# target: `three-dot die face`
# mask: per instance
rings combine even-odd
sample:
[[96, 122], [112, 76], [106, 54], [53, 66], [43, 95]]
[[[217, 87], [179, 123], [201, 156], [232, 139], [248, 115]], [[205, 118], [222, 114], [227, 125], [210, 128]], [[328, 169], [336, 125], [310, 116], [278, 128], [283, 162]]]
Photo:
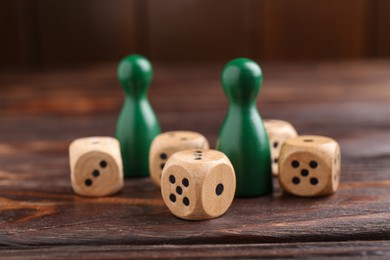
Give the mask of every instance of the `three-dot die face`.
[[160, 187], [161, 183], [161, 175], [164, 168], [170, 156], [176, 152], [189, 149], [208, 149], [209, 145], [207, 139], [202, 135], [198, 133], [189, 131], [173, 131], [169, 132], [163, 133], [155, 137], [151, 145], [149, 160], [150, 175], [153, 183]]
[[337, 190], [339, 184], [340, 174], [340, 149], [337, 143], [332, 139], [326, 137], [314, 136], [301, 136], [287, 141], [283, 146], [280, 157], [279, 182], [284, 190], [292, 194], [300, 196], [318, 196], [331, 194]]
[[102, 137], [98, 137], [94, 138], [84, 138], [76, 140], [70, 146], [70, 153], [71, 175], [72, 187], [77, 194], [85, 196], [104, 196], [113, 194], [120, 190], [123, 185], [123, 175], [120, 154], [119, 143], [114, 138]]
[[103, 196], [111, 194], [116, 187], [118, 182], [120, 182], [120, 178], [119, 169], [112, 157], [110, 155], [100, 152], [96, 152], [92, 153], [88, 153], [80, 157], [75, 166], [74, 179], [74, 183], [77, 188], [76, 189], [80, 195], [91, 196]]
[[[101, 172], [107, 169], [108, 163], [107, 164], [106, 160], [102, 159], [98, 164], [99, 166], [95, 168], [92, 172], [92, 176], [88, 176], [94, 178], [99, 178], [101, 176]], [[84, 183], [86, 187], [90, 187], [93, 186], [93, 181], [92, 179], [87, 177], [84, 182]]]
[[234, 195], [236, 182], [233, 168], [230, 162], [224, 154], [218, 151], [210, 150], [189, 150], [176, 153], [170, 158], [163, 172], [161, 182], [161, 189], [164, 200], [171, 212], [178, 217], [191, 220], [208, 219], [220, 216], [226, 212], [232, 202]]

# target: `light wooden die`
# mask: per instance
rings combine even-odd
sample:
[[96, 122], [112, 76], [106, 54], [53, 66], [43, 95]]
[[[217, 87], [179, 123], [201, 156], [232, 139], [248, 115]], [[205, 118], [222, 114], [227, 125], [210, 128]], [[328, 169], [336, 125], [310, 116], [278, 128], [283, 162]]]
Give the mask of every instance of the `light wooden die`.
[[340, 179], [341, 157], [340, 148], [337, 142], [331, 138], [319, 136], [300, 136], [298, 137], [289, 139], [283, 144], [279, 160], [279, 182], [281, 186], [286, 192], [299, 196], [319, 196], [333, 194], [338, 188]]
[[226, 155], [221, 152], [213, 150], [207, 150], [196, 149], [174, 153], [166, 164], [162, 174], [161, 183], [161, 190], [164, 201], [171, 212], [177, 217], [190, 220], [198, 220], [215, 218], [224, 214], [230, 206], [234, 197], [236, 186], [236, 182], [235, 173], [232, 165]]
[[110, 195], [115, 193], [122, 189], [124, 181], [123, 176], [122, 162], [119, 143], [115, 138], [109, 137], [89, 137], [77, 139], [70, 144], [69, 149], [71, 176], [71, 181], [73, 189], [77, 194], [84, 196], [89, 196], [93, 197]]
[[201, 134], [196, 132], [188, 131], [172, 131], [163, 133], [155, 137], [151, 145], [149, 159], [149, 164], [150, 176], [154, 184], [160, 187], [162, 171], [166, 163], [170, 156], [176, 152], [189, 149], [209, 149], [209, 144], [206, 138]]
[[274, 176], [278, 176], [279, 162], [279, 157], [281, 148], [283, 144], [286, 140], [290, 138], [297, 137], [297, 132], [293, 126], [289, 122], [281, 120], [269, 119], [268, 120], [264, 120], [264, 124], [268, 135], [270, 147], [271, 154], [271, 158], [272, 172]]

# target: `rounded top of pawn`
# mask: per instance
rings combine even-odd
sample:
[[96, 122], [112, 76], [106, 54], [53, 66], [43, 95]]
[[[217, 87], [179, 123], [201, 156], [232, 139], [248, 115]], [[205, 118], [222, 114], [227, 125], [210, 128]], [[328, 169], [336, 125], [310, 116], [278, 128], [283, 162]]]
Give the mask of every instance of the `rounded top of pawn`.
[[233, 60], [226, 64], [223, 70], [222, 75], [222, 83], [224, 91], [230, 102], [239, 104], [244, 105], [249, 105], [256, 102], [257, 96], [261, 88], [263, 78], [261, 69], [257, 63], [249, 59], [245, 58], [238, 58]]
[[151, 82], [153, 74], [153, 70], [151, 64], [148, 59], [140, 55], [135, 54], [124, 57], [119, 63], [117, 73], [120, 82], [125, 91], [127, 95], [137, 96], [146, 92]]

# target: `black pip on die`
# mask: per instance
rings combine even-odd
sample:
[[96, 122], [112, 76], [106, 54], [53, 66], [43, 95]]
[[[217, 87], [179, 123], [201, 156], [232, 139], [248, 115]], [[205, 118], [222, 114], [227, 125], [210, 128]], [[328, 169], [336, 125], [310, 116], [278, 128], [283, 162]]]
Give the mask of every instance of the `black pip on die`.
[[151, 145], [149, 159], [149, 163], [150, 175], [152, 180], [154, 184], [160, 187], [161, 177], [162, 171], [167, 161], [172, 154], [179, 151], [190, 149], [208, 149], [209, 145], [207, 140], [204, 136], [199, 133], [190, 131], [172, 131], [163, 133], [155, 137]]
[[166, 164], [163, 171], [161, 181], [161, 190], [164, 201], [171, 212], [177, 217], [190, 220], [198, 220], [215, 218], [224, 214], [230, 206], [234, 197], [236, 186], [236, 182], [235, 173], [232, 165], [226, 155], [219, 151], [211, 150], [194, 149], [178, 152], [173, 154]]
[[279, 157], [281, 148], [283, 144], [287, 139], [295, 137], [298, 135], [295, 129], [289, 122], [281, 120], [269, 119], [264, 121], [264, 125], [267, 131], [271, 154], [272, 172], [274, 176], [278, 176], [279, 161]]
[[340, 171], [341, 161], [340, 148], [337, 142], [331, 138], [319, 136], [301, 136], [289, 139], [283, 144], [279, 159], [279, 182], [281, 186], [286, 192], [299, 196], [307, 196], [305, 197], [328, 195], [333, 193], [338, 189], [340, 178]]
[[119, 142], [115, 138], [107, 137], [90, 137], [86, 138], [81, 138], [76, 140], [71, 143], [69, 149], [71, 176], [71, 181], [73, 189], [77, 194], [84, 196], [104, 196], [113, 194], [119, 191], [123, 186], [123, 173]]

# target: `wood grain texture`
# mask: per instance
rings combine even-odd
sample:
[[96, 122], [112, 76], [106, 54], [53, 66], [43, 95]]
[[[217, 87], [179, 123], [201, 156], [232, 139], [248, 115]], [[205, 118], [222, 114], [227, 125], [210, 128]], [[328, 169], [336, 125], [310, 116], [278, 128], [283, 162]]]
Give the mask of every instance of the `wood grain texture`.
[[[280, 257], [296, 255], [343, 256], [349, 257], [389, 255], [390, 221], [389, 133], [390, 95], [389, 61], [304, 64], [263, 64], [264, 84], [258, 105], [262, 118], [278, 118], [291, 122], [300, 134], [328, 135], [340, 143], [343, 159], [340, 188], [334, 195], [321, 198], [297, 198], [283, 193], [275, 180], [275, 192], [267, 196], [250, 199], [236, 199], [223, 217], [209, 221], [191, 222], [174, 218], [164, 204], [160, 192], [149, 179], [126, 180], [124, 190], [116, 196], [92, 199], [79, 197], [73, 193], [69, 177], [68, 144], [78, 137], [113, 135], [123, 93], [115, 77], [115, 64], [102, 65], [68, 70], [52, 70], [44, 72], [9, 72], [0, 74], [0, 217], [0, 253], [8, 259], [33, 258], [79, 258], [81, 254], [88, 258], [154, 257], [169, 258], [249, 256], [260, 255], [271, 257]], [[228, 105], [220, 84], [221, 66], [164, 66], [156, 64], [155, 79], [150, 90], [150, 100], [156, 111], [164, 131], [181, 129], [197, 131], [205, 135], [213, 148]]]
[[375, 8], [373, 8], [372, 12], [373, 19], [372, 30], [376, 37], [375, 36], [376, 41], [375, 42], [376, 46], [375, 51], [375, 55], [381, 57], [381, 56], [390, 57], [390, 48], [387, 46], [390, 46], [390, 35], [388, 32], [388, 26], [390, 23], [390, 18], [389, 14], [390, 10], [390, 2], [383, 0], [377, 0]]
[[265, 1], [261, 10], [261, 25], [263, 33], [260, 39], [262, 48], [260, 53], [260, 57], [272, 60], [286, 60], [290, 59], [301, 60], [311, 59], [315, 57], [319, 59], [355, 58], [367, 56], [369, 37], [373, 36], [369, 32], [369, 17], [370, 5], [369, 1], [363, 0], [356, 1], [354, 0], [343, 1], [331, 0], [332, 1], [323, 0], [314, 2], [309, 0], [301, 0], [292, 2], [281, 0], [273, 1]]
[[21, 26], [19, 16], [18, 2], [13, 0], [2, 0], [0, 3], [0, 35], [1, 39], [0, 58], [0, 67], [11, 66], [21, 66], [23, 62], [22, 57], [22, 48], [21, 44], [22, 42], [21, 37], [20, 30], [19, 26]]
[[120, 0], [111, 1], [101, 0], [62, 1], [58, 0], [37, 0], [37, 10], [39, 34], [40, 42], [41, 62], [43, 66], [82, 63], [90, 63], [98, 61], [118, 60], [122, 57], [129, 53], [135, 52], [135, 18], [134, 1]]
[[319, 0], [315, 2], [307, 0], [300, 0], [292, 2], [281, 0], [219, 0], [211, 1], [187, 0], [172, 0], [168, 2], [145, 0], [71, 0], [67, 1], [53, 0], [1, 0], [0, 5], [0, 35], [2, 39], [0, 53], [0, 67], [46, 67], [109, 61], [116, 61], [127, 54], [137, 52], [150, 57], [153, 61], [170, 62], [197, 62], [206, 61], [223, 62], [239, 56], [265, 60], [322, 60], [385, 57], [390, 55], [390, 39], [387, 32], [389, 4], [387, 0], [347, 0], [343, 1], [331, 0]]
[[242, 1], [221, 0], [205, 2], [204, 1], [180, 0], [168, 1], [170, 2], [152, 1], [148, 1], [147, 11], [148, 19], [148, 23], [145, 29], [148, 34], [149, 54], [150, 58], [154, 60], [167, 61], [203, 61], [232, 59], [234, 57], [250, 55], [247, 50], [246, 43], [249, 41], [246, 27], [251, 25], [246, 23], [247, 15], [247, 10], [246, 5], [250, 2], [246, 0]]
[[[289, 243], [267, 244], [241, 244], [195, 245], [162, 245], [146, 246], [138, 245], [134, 246], [126, 245], [109, 245], [97, 247], [91, 246], [84, 246], [32, 247], [21, 250], [15, 249], [8, 249], [0, 251], [4, 257], [11, 260], [16, 259], [43, 259], [47, 258], [54, 259], [73, 259], [82, 257], [82, 259], [138, 259], [142, 258], [149, 259], [203, 259], [258, 258], [266, 259], [281, 258], [291, 258], [295, 257], [304, 258], [330, 258], [330, 257], [347, 259], [366, 258], [374, 257], [385, 258], [390, 256], [390, 241], [349, 241], [347, 242], [335, 242]], [[359, 251], [355, 250], [359, 247]]]

